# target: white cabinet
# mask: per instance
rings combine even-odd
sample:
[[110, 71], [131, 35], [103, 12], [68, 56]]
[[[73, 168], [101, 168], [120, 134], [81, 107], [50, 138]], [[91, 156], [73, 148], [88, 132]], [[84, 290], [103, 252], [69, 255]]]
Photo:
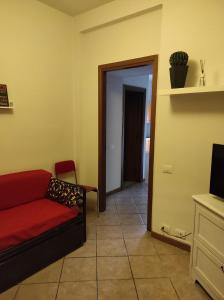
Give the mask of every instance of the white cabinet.
[[215, 300], [224, 300], [224, 201], [210, 194], [206, 194], [193, 196], [195, 203], [195, 212], [194, 227], [193, 242], [191, 256], [191, 271], [193, 279], [198, 281]]

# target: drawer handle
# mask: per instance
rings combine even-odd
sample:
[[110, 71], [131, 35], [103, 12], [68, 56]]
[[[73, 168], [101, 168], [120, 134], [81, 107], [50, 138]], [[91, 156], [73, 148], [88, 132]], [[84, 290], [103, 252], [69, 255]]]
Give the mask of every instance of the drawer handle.
[[221, 268], [222, 272], [224, 272], [224, 265], [222, 265]]

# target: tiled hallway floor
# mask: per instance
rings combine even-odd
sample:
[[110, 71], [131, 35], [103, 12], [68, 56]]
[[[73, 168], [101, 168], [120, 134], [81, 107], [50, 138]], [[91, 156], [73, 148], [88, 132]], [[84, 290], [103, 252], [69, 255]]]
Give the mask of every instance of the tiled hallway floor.
[[178, 300], [197, 300], [210, 299], [198, 285], [193, 284], [189, 276], [189, 253], [152, 238], [146, 230], [146, 185], [134, 185], [122, 192], [109, 196], [107, 200], [107, 212], [102, 213], [98, 219], [95, 212], [88, 212], [87, 219], [87, 241], [84, 246], [29, 278], [19, 285], [0, 295], [0, 300], [98, 300]]

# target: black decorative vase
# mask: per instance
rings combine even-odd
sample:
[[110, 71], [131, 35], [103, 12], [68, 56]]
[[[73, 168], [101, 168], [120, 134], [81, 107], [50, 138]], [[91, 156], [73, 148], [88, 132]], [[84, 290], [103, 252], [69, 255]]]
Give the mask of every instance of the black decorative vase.
[[170, 70], [170, 74], [171, 88], [183, 88], [185, 85], [186, 78], [187, 76], [188, 66], [180, 65], [176, 66], [174, 66], [169, 69]]
[[171, 88], [182, 88], [186, 85], [185, 84], [188, 68], [187, 64], [188, 60], [188, 55], [187, 53], [182, 51], [180, 51], [173, 53], [170, 57], [170, 62], [171, 66], [170, 70], [170, 74]]

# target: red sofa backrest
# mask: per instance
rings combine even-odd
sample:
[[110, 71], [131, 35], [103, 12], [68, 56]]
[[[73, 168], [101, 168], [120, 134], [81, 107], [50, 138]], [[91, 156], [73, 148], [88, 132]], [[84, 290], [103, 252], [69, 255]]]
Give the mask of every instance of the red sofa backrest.
[[45, 197], [48, 187], [49, 181], [52, 175], [51, 173], [44, 170], [36, 170], [32, 171], [27, 171], [2, 175], [0, 177], [0, 210], [10, 208], [25, 203], [40, 199]]

